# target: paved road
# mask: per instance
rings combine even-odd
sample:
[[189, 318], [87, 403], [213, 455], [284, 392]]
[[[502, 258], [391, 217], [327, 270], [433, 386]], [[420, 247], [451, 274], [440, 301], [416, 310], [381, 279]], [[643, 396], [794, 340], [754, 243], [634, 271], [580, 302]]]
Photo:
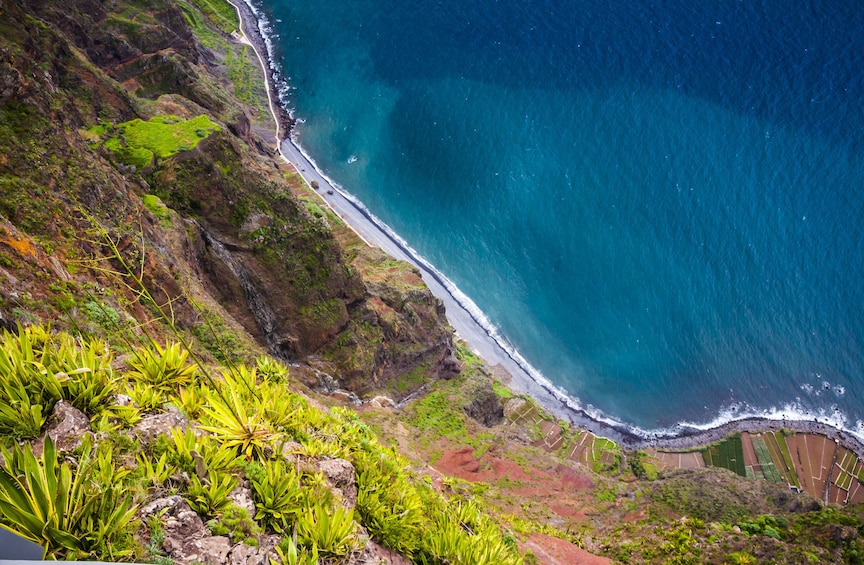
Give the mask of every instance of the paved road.
[[[557, 415], [567, 419], [573, 419], [575, 415], [542, 386], [535, 382], [524, 368], [512, 358], [445, 286], [446, 282], [409, 249], [405, 243], [398, 240], [398, 236], [388, 234], [364, 207], [330, 184], [311, 163], [291, 140], [283, 140], [281, 147], [282, 156], [294, 165], [307, 182], [317, 181], [320, 187], [318, 192], [334, 212], [356, 231], [367, 243], [379, 247], [395, 258], [409, 262], [419, 269], [425, 282], [433, 294], [444, 302], [448, 320], [459, 335], [490, 365], [501, 365], [513, 378], [510, 386], [517, 391], [528, 393]], [[334, 194], [327, 194], [330, 189]]]

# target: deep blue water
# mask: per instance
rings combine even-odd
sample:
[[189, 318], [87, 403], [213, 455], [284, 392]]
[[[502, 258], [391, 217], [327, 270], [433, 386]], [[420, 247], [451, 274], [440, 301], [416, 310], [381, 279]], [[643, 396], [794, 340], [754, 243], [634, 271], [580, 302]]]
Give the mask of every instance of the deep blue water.
[[864, 8], [856, 1], [742, 1], [458, 0], [262, 0], [272, 27], [274, 55], [289, 86], [283, 101], [295, 110], [298, 140], [329, 176], [355, 195], [467, 294], [534, 367], [580, 402], [616, 419], [646, 429], [664, 428], [681, 421], [704, 423], [736, 413], [774, 410], [826, 418], [860, 433], [864, 410]]

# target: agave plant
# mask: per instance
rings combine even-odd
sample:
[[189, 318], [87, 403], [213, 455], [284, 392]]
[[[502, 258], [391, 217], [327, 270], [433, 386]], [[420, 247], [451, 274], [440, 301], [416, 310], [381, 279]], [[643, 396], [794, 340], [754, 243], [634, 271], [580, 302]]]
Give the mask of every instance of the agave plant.
[[164, 348], [154, 342], [150, 347], [142, 348], [136, 351], [134, 358], [130, 363], [134, 370], [128, 375], [132, 379], [164, 393], [175, 393], [182, 387], [186, 387], [194, 382], [198, 369], [196, 365], [188, 363], [188, 352], [178, 343], [167, 343]]
[[253, 478], [251, 482], [257, 510], [255, 519], [277, 533], [287, 532], [303, 508], [308, 505], [307, 490], [301, 486], [299, 474], [291, 467], [286, 467], [282, 461], [269, 461], [264, 464], [264, 473], [262, 477]]
[[44, 346], [47, 340], [44, 329], [39, 328], [20, 328], [18, 336], [4, 332], [0, 346], [0, 430], [19, 438], [32, 438], [38, 436], [55, 402], [61, 398], [63, 392], [61, 383], [44, 365]]
[[128, 384], [125, 393], [131, 398], [134, 403], [141, 411], [148, 412], [159, 410], [164, 405], [165, 401], [163, 393], [157, 388], [151, 387], [145, 383], [136, 382]]
[[111, 366], [112, 356], [107, 346], [103, 341], [96, 339], [84, 340], [79, 344], [68, 334], [59, 334], [55, 339], [56, 351], [46, 369], [61, 383], [61, 396], [77, 408], [90, 415], [94, 415], [107, 405], [116, 388], [116, 380]]
[[273, 383], [280, 384], [286, 382], [290, 370], [285, 365], [268, 355], [261, 355], [256, 360], [256, 366], [257, 372], [263, 379]]
[[19, 382], [10, 381], [0, 382], [0, 423], [0, 432], [7, 433], [16, 438], [34, 438], [39, 436], [41, 429], [48, 417], [45, 411], [46, 406], [41, 403], [35, 403], [24, 386]]
[[191, 385], [191, 386], [179, 388], [174, 398], [178, 406], [186, 415], [189, 419], [197, 419], [201, 414], [203, 407], [209, 402], [209, 397], [207, 389], [199, 386]]
[[171, 476], [176, 472], [176, 468], [168, 462], [168, 454], [163, 452], [159, 458], [151, 457], [144, 454], [139, 454], [137, 458], [138, 464], [138, 468], [144, 479], [154, 487], [162, 487]]
[[253, 406], [243, 400], [235, 387], [224, 387], [218, 399], [214, 399], [212, 407], [205, 407], [204, 412], [207, 416], [207, 425], [200, 426], [200, 429], [214, 433], [223, 445], [236, 450], [237, 454], [245, 457], [250, 460], [264, 460], [272, 451], [272, 446], [281, 435], [272, 430], [266, 421], [259, 406]]
[[212, 518], [229, 507], [233, 502], [227, 497], [237, 485], [237, 478], [225, 473], [211, 473], [209, 480], [203, 481], [196, 475], [190, 476], [190, 482], [183, 496], [192, 509], [201, 515]]
[[271, 565], [319, 565], [319, 555], [317, 547], [313, 546], [308, 552], [298, 548], [296, 540], [290, 537], [286, 537], [275, 549], [281, 563], [277, 563], [270, 559]]
[[410, 556], [416, 549], [424, 527], [423, 504], [416, 490], [400, 470], [395, 467], [394, 459], [382, 457], [377, 454], [360, 453], [355, 454], [354, 463], [358, 473], [358, 489], [357, 510], [361, 517], [363, 524], [372, 536], [379, 540], [385, 545]]
[[296, 531], [298, 538], [304, 546], [317, 548], [324, 556], [341, 557], [346, 555], [357, 546], [353, 508], [349, 510], [339, 505], [333, 512], [328, 512], [326, 508], [319, 503], [312, 506], [299, 516], [296, 523]]
[[111, 485], [100, 484], [90, 478], [91, 473], [100, 478], [113, 467], [109, 455], [99, 455], [95, 461], [90, 459], [89, 445], [85, 444], [84, 455], [77, 471], [73, 472], [68, 464], [58, 465], [56, 448], [49, 437], [45, 441], [42, 458], [35, 457], [29, 445], [13, 447], [11, 451], [3, 449], [4, 464], [0, 469], [0, 512], [3, 527], [43, 546], [47, 558], [84, 558], [105, 553], [115, 559], [131, 552], [115, 545], [122, 538], [135, 511], [130, 497]]

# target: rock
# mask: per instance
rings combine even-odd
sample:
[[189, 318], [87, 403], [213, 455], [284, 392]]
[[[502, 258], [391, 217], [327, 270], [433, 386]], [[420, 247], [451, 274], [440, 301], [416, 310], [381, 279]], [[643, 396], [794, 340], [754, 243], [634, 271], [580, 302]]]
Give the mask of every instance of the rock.
[[238, 137], [248, 140], [249, 139], [250, 127], [251, 125], [248, 117], [243, 110], [239, 110], [232, 121], [228, 123], [228, 127], [231, 132]]
[[449, 380], [453, 378], [461, 372], [463, 368], [463, 364], [456, 356], [455, 348], [451, 347], [448, 347], [441, 362], [441, 368], [439, 372], [440, 377], [446, 380]]
[[5, 63], [0, 66], [0, 102], [4, 102], [14, 96], [20, 95], [24, 90], [24, 79], [19, 71], [7, 63]]
[[491, 427], [501, 423], [504, 419], [504, 412], [499, 399], [491, 384], [488, 380], [484, 380], [471, 391], [472, 402], [463, 408], [467, 415], [487, 427]]
[[72, 452], [81, 445], [81, 441], [84, 434], [91, 433], [89, 418], [82, 412], [64, 400], [60, 400], [55, 405], [47, 424], [46, 433], [52, 440], [60, 452]]
[[234, 546], [231, 550], [227, 557], [227, 563], [231, 565], [269, 565], [268, 552], [265, 548], [252, 547], [241, 543]]
[[318, 461], [317, 466], [318, 471], [323, 473], [327, 478], [327, 482], [340, 497], [345, 508], [354, 508], [357, 500], [357, 492], [355, 468], [351, 463], [343, 459], [327, 459]]
[[390, 550], [385, 548], [368, 538], [364, 529], [359, 537], [362, 539], [366, 538], [366, 543], [362, 550], [352, 553], [346, 565], [410, 565], [411, 562], [402, 556]]
[[262, 213], [255, 212], [250, 214], [244, 221], [240, 228], [239, 233], [240, 237], [248, 237], [254, 232], [264, 227], [271, 226], [274, 222], [272, 217]]
[[515, 416], [522, 413], [525, 409], [527, 402], [524, 398], [518, 397], [513, 397], [506, 402], [503, 409], [504, 417], [509, 420], [513, 420]]
[[297, 455], [305, 453], [305, 449], [302, 444], [292, 441], [285, 441], [281, 446], [281, 452], [282, 456], [291, 461], [295, 460]]
[[196, 541], [193, 545], [198, 551], [196, 554], [190, 554], [176, 560], [184, 563], [205, 563], [211, 565], [222, 565], [226, 563], [228, 558], [228, 554], [232, 551], [232, 545], [229, 539], [224, 536], [209, 536]]
[[144, 443], [152, 443], [160, 434], [170, 434], [171, 428], [179, 428], [184, 431], [189, 427], [189, 421], [179, 410], [173, 407], [168, 407], [166, 412], [145, 417], [132, 428], [132, 434]]
[[378, 408], [395, 408], [396, 406], [394, 401], [388, 397], [379, 395], [375, 397], [370, 401], [369, 400], [369, 405]]
[[[175, 562], [185, 564], [206, 560], [205, 550], [198, 543], [209, 532], [198, 514], [193, 511], [182, 497], [178, 495], [153, 500], [139, 510], [138, 516], [143, 519], [152, 515], [160, 516], [162, 522], [164, 537], [162, 548]], [[211, 540], [207, 542], [207, 550], [219, 550], [219, 542]], [[230, 548], [227, 538], [223, 538], [228, 546], [225, 550], [222, 561]], [[209, 563], [217, 563], [210, 559]]]
[[117, 406], [129, 406], [133, 404], [133, 400], [130, 396], [123, 394], [114, 394], [114, 404]]
[[254, 518], [256, 511], [256, 507], [252, 495], [252, 491], [245, 485], [239, 485], [227, 496], [231, 501], [238, 506], [247, 510], [250, 518]]

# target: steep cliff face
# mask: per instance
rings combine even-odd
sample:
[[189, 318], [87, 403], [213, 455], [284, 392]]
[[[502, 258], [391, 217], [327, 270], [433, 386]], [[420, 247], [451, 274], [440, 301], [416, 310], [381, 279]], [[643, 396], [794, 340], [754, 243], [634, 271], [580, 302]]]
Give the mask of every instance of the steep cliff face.
[[[187, 24], [196, 20], [166, 0], [106, 4], [89, 0], [6, 2], [0, 3], [0, 276], [3, 280], [0, 310], [6, 323], [52, 319], [59, 325], [112, 330], [91, 304], [102, 305], [117, 314], [116, 325], [148, 324], [156, 312], [140, 303], [141, 283], [176, 325], [210, 345], [216, 357], [232, 354], [218, 338], [220, 326], [242, 327], [261, 346], [286, 360], [311, 362], [360, 394], [386, 388], [398, 396], [408, 394], [428, 380], [457, 371], [451, 339], [440, 304], [417, 279], [406, 287], [404, 276], [387, 277], [393, 265], [368, 248], [347, 249], [330, 231], [335, 219], [316, 213], [319, 207], [296, 198], [304, 190], [290, 165], [275, 158], [251, 132], [249, 116], [258, 113], [233, 97], [220, 48], [241, 51], [228, 37], [210, 28], [217, 38], [214, 49], [203, 46]], [[123, 123], [168, 114], [180, 121], [204, 114], [222, 125], [201, 133], [195, 149], [180, 147], [137, 166], [123, 156], [132, 146]]]

